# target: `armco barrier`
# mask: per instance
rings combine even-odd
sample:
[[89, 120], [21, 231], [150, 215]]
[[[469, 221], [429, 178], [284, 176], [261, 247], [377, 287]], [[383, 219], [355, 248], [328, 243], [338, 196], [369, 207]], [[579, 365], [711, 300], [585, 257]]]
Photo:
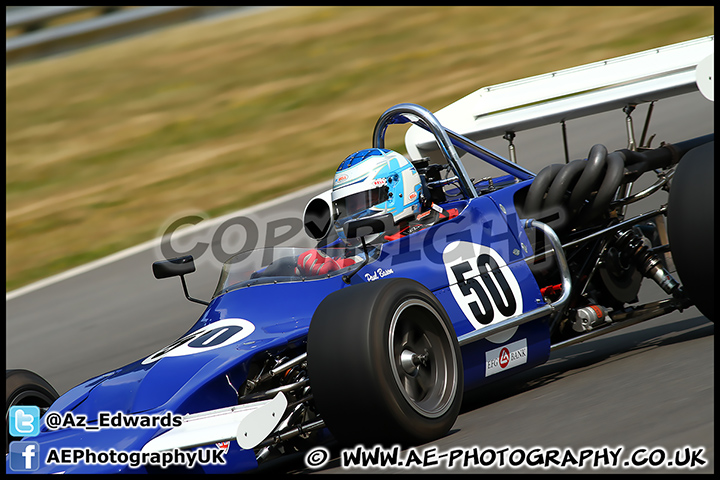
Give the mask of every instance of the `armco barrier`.
[[97, 10], [99, 14], [104, 13], [104, 7], [90, 6], [38, 6], [36, 7], [6, 7], [6, 31], [12, 29], [19, 29], [26, 33], [35, 30], [46, 27], [49, 22], [58, 18], [65, 17], [82, 12]]
[[155, 6], [151, 7], [140, 7], [129, 9], [105, 9], [106, 14], [89, 19], [47, 28], [42, 28], [49, 20], [86, 10], [104, 8], [103, 7], [28, 7], [22, 10], [6, 10], [6, 30], [10, 28], [23, 28], [27, 32], [14, 37], [6, 38], [6, 66], [22, 61], [60, 53], [102, 42], [116, 39], [130, 35], [144, 32], [176, 23], [248, 7]]

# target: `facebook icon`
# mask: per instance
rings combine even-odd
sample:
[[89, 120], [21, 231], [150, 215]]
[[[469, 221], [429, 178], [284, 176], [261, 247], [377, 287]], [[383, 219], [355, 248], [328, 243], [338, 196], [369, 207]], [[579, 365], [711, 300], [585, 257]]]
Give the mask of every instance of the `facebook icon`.
[[10, 469], [14, 471], [36, 471], [39, 467], [39, 458], [40, 454], [39, 449], [39, 445], [37, 442], [25, 441], [16, 441], [9, 444]]

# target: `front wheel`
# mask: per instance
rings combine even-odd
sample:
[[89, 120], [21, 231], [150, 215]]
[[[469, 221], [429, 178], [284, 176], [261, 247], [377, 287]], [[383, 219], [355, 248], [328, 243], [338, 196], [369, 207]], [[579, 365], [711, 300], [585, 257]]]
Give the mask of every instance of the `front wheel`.
[[330, 431], [343, 444], [417, 445], [440, 438], [448, 432], [456, 420], [462, 400], [463, 372], [459, 347], [454, 330], [442, 306], [431, 292], [417, 282], [407, 279], [385, 279], [342, 289], [328, 296], [317, 309], [311, 322], [308, 339], [308, 372], [317, 409]]

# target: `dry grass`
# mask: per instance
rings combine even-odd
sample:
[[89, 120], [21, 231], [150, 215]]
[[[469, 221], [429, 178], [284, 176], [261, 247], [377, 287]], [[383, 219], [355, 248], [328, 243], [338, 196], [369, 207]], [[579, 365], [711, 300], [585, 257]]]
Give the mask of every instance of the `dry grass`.
[[714, 30], [713, 7], [641, 7], [291, 7], [245, 16], [188, 24], [61, 57], [14, 66], [6, 70], [6, 291], [152, 238], [165, 220], [177, 212], [194, 209], [215, 216], [327, 179], [344, 156], [369, 144], [375, 120], [388, 106], [407, 101], [436, 110], [480, 87], [712, 34]]

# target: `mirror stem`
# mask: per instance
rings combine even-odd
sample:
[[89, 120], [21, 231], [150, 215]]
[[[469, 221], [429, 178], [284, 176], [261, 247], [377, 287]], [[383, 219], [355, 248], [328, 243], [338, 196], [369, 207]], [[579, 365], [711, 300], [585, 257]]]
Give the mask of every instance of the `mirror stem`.
[[365, 238], [361, 237], [362, 246], [365, 257], [364, 259], [358, 267], [348, 274], [342, 276], [343, 280], [346, 284], [350, 284], [350, 279], [361, 269], [368, 263], [369, 259]]
[[207, 306], [209, 305], [209, 302], [194, 298], [189, 295], [186, 283], [184, 277], [184, 275], [180, 275], [180, 277], [184, 293], [187, 299], [190, 301], [201, 304]]

